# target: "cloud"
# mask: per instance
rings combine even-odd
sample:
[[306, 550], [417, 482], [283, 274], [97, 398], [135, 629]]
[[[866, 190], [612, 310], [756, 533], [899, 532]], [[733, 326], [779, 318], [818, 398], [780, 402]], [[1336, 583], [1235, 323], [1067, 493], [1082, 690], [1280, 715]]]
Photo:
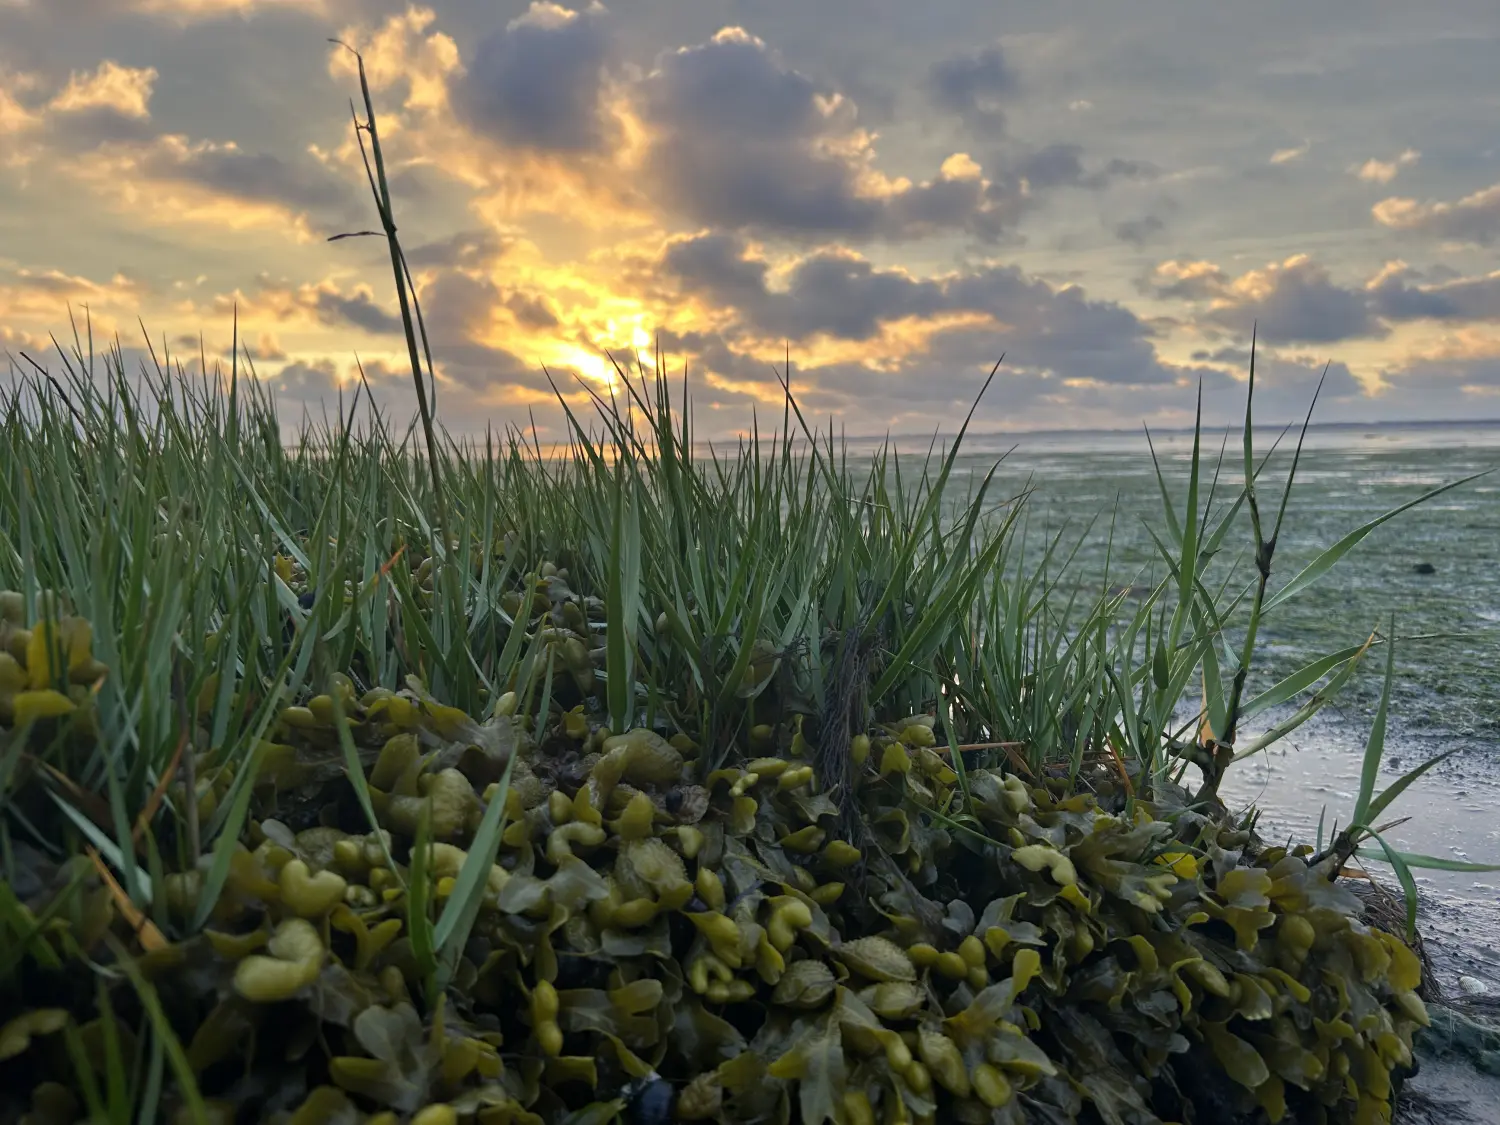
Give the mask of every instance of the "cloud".
[[158, 73], [155, 68], [132, 68], [106, 58], [92, 71], [73, 71], [64, 85], [49, 95], [36, 96], [49, 84], [44, 74], [8, 71], [0, 66], [0, 135], [12, 135], [8, 163], [25, 165], [53, 146], [70, 154], [87, 152], [102, 144], [150, 138], [158, 133], [151, 122], [150, 103]]
[[[410, 87], [398, 124], [426, 167], [448, 174], [481, 196], [476, 211], [489, 221], [513, 222], [528, 212], [553, 213], [600, 229], [712, 227], [816, 244], [828, 240], [901, 242], [960, 233], [991, 244], [1011, 236], [1020, 218], [1047, 193], [1065, 187], [1099, 189], [1119, 179], [1153, 175], [1146, 163], [1117, 159], [1090, 167], [1076, 144], [1043, 145], [993, 168], [962, 152], [949, 154], [929, 179], [889, 175], [878, 166], [876, 135], [849, 93], [788, 66], [764, 41], [737, 27], [725, 27], [703, 42], [663, 52], [644, 73], [624, 60], [612, 18], [598, 2], [577, 11], [538, 0], [523, 15], [482, 38], [472, 55], [435, 26], [432, 10], [413, 8], [371, 32], [348, 31], [382, 76], [377, 85]], [[996, 90], [995, 55], [981, 53], [951, 71], [946, 89]], [[350, 72], [341, 52], [331, 60], [334, 74]]]
[[1402, 168], [1416, 164], [1422, 156], [1418, 150], [1407, 148], [1393, 161], [1382, 161], [1372, 158], [1361, 164], [1351, 165], [1348, 171], [1363, 181], [1382, 184], [1390, 183]]
[[1285, 148], [1275, 151], [1268, 160], [1272, 165], [1281, 165], [1298, 160], [1310, 151], [1311, 143], [1305, 140], [1300, 146]]
[[259, 333], [254, 345], [248, 347], [252, 359], [260, 361], [274, 361], [287, 359], [287, 352], [278, 339], [273, 333], [267, 331]]
[[210, 308], [220, 317], [230, 315], [237, 307], [242, 320], [265, 318], [278, 322], [356, 329], [371, 335], [398, 335], [404, 331], [399, 315], [378, 303], [368, 285], [358, 285], [346, 293], [333, 278], [297, 286], [277, 285], [263, 278], [257, 290], [248, 295], [238, 291], [215, 298]]
[[107, 282], [101, 283], [80, 275], [72, 275], [56, 269], [38, 269], [19, 267], [12, 272], [8, 280], [0, 280], [0, 291], [8, 295], [10, 301], [0, 306], [0, 310], [9, 315], [16, 315], [21, 302], [45, 301], [55, 308], [65, 303], [84, 303], [92, 300], [103, 301], [133, 302], [147, 295], [147, 288], [140, 280], [118, 272]]
[[965, 154], [951, 156], [930, 181], [893, 180], [874, 169], [874, 137], [859, 125], [857, 107], [850, 99], [785, 66], [762, 41], [737, 28], [726, 28], [706, 43], [667, 54], [640, 86], [641, 110], [654, 138], [647, 163], [660, 202], [693, 223], [800, 238], [911, 239], [946, 231], [961, 231], [992, 240], [1013, 224], [1027, 203], [1024, 185], [987, 181], [979, 165]]
[[38, 122], [39, 116], [35, 110], [26, 104], [26, 95], [34, 86], [37, 80], [35, 76], [22, 72], [10, 71], [0, 65], [0, 136], [15, 135], [30, 131]]
[[194, 185], [221, 196], [279, 204], [296, 211], [337, 210], [352, 201], [351, 188], [321, 164], [306, 159], [292, 163], [272, 153], [245, 152], [234, 142], [191, 142], [181, 136], [164, 136], [141, 155], [138, 167], [148, 178]]
[[1005, 124], [1004, 102], [1018, 90], [1017, 77], [997, 44], [973, 52], [941, 60], [932, 64], [927, 77], [927, 90], [931, 99], [939, 108], [958, 115], [970, 126], [985, 132], [996, 133], [1003, 131]]
[[1381, 385], [1377, 401], [1379, 408], [1388, 415], [1410, 419], [1469, 419], [1500, 418], [1500, 333], [1491, 327], [1459, 326], [1426, 343], [1391, 357], [1380, 369]]
[[618, 125], [604, 108], [605, 66], [612, 54], [605, 7], [596, 2], [580, 13], [543, 0], [535, 0], [526, 12], [480, 42], [471, 63], [453, 78], [452, 101], [461, 118], [479, 133], [510, 146], [557, 152], [600, 152], [618, 140]]
[[315, 17], [330, 15], [335, 9], [349, 8], [361, 0], [0, 0], [0, 16], [8, 9], [19, 12], [21, 17], [30, 16], [39, 23], [52, 19], [79, 30], [82, 21], [100, 22], [106, 20], [126, 25], [141, 16], [166, 24], [184, 27], [233, 17], [243, 20], [274, 12], [293, 12]]
[[1112, 302], [1092, 300], [1076, 287], [1057, 289], [1012, 267], [992, 266], [925, 279], [896, 268], [882, 268], [848, 251], [821, 250], [793, 259], [776, 269], [742, 240], [716, 232], [670, 241], [661, 256], [662, 268], [680, 281], [685, 293], [734, 312], [719, 332], [730, 348], [754, 350], [787, 339], [802, 344], [812, 357], [832, 356], [853, 367], [930, 369], [947, 361], [966, 368], [1008, 353], [1007, 365], [1026, 375], [1103, 384], [1151, 385], [1175, 382], [1184, 374], [1157, 360], [1149, 328], [1126, 308]]
[[1274, 346], [1359, 339], [1380, 340], [1390, 336], [1395, 326], [1420, 322], [1467, 324], [1500, 322], [1500, 271], [1475, 277], [1452, 276], [1450, 270], [1421, 272], [1400, 261], [1390, 262], [1360, 286], [1345, 286], [1334, 281], [1327, 268], [1302, 254], [1232, 278], [1213, 262], [1174, 260], [1159, 263], [1140, 283], [1140, 290], [1156, 298], [1180, 300], [1204, 306], [1191, 323], [1209, 335], [1225, 331], [1246, 340], [1254, 324], [1262, 340]]
[[[1346, 363], [1267, 347], [1262, 340], [1255, 353], [1255, 412], [1263, 418], [1288, 419], [1303, 417], [1313, 402], [1313, 395], [1321, 381], [1322, 387], [1317, 393], [1317, 410], [1314, 420], [1331, 420], [1330, 415], [1343, 415], [1339, 407], [1369, 400], [1367, 388]], [[1225, 366], [1239, 372], [1248, 372], [1252, 353], [1248, 345], [1194, 351], [1193, 361]]]
[[292, 161], [271, 153], [245, 151], [237, 143], [194, 140], [179, 134], [120, 136], [117, 129], [103, 142], [91, 147], [84, 138], [96, 133], [101, 123], [94, 120], [85, 131], [73, 131], [56, 141], [69, 155], [64, 172], [90, 188], [111, 207], [130, 216], [131, 221], [175, 229], [189, 223], [229, 230], [269, 229], [304, 243], [347, 226], [357, 214], [353, 187], [310, 156]]
[[1305, 255], [1293, 255], [1285, 260], [1231, 279], [1213, 263], [1172, 261], [1159, 264], [1143, 285], [1152, 295], [1209, 303], [1201, 323], [1247, 337], [1255, 324], [1261, 336], [1271, 344], [1326, 343], [1358, 337], [1383, 337], [1390, 329], [1375, 315], [1365, 294], [1334, 284], [1326, 268]]
[[1389, 265], [1367, 284], [1366, 289], [1373, 310], [1381, 317], [1394, 321], [1428, 320], [1439, 321], [1500, 321], [1500, 271], [1477, 277], [1459, 278], [1424, 284], [1411, 284], [1410, 280], [1420, 276], [1400, 261]]
[[[5, 341], [53, 327], [71, 301], [130, 326], [137, 311], [171, 340], [208, 323], [223, 355], [229, 318], [211, 294], [242, 291], [240, 336], [292, 394], [326, 395], [349, 382], [353, 350], [400, 395], [411, 382], [378, 240], [323, 246], [316, 237], [371, 224], [358, 151], [340, 105], [358, 90], [348, 53], [322, 45], [334, 33], [365, 50], [405, 241], [437, 353], [443, 416], [467, 426], [552, 398], [540, 364], [607, 384], [601, 346], [626, 363], [656, 335], [685, 354], [717, 433], [744, 421], [739, 407], [780, 395], [770, 369], [790, 340], [805, 404], [840, 414], [854, 431], [951, 422], [1001, 351], [1008, 353], [988, 418], [1005, 422], [1114, 424], [1191, 407], [1193, 380], [1231, 399], [1245, 372], [1233, 355], [1259, 317], [1265, 394], [1280, 382], [1307, 392], [1326, 350], [1348, 361], [1333, 370], [1350, 411], [1407, 410], [1421, 371], [1441, 372], [1449, 390], [1486, 384], [1500, 282], [1460, 255], [1465, 277], [1432, 268], [1446, 241], [1483, 241], [1496, 229], [1453, 185], [1453, 161], [1420, 160], [1426, 202], [1391, 200], [1363, 236], [1346, 228], [1348, 190], [1408, 177], [1418, 158], [1384, 135], [1485, 159], [1476, 99], [1444, 98], [1440, 124], [1412, 94], [1422, 75], [1487, 80], [1449, 23], [1416, 42], [1357, 47], [1336, 89], [1331, 70], [1266, 84], [1248, 23], [1232, 57], [1219, 57], [1184, 23], [1169, 46], [1088, 0], [1084, 19], [1035, 23], [993, 47], [993, 20], [941, 26], [915, 18], [885, 36], [847, 33], [859, 6], [765, 8], [557, 3], [402, 0], [31, 0], [24, 9], [0, 0], [0, 55], [37, 73], [0, 73], [0, 198], [7, 255], [31, 269], [25, 278], [0, 261]], [[1288, 133], [1254, 133], [1280, 119], [1308, 138], [1342, 137], [1343, 182], [1309, 181], [1287, 206], [1288, 175], [1314, 158]], [[1366, 268], [1401, 226], [1431, 239], [1410, 267]], [[1294, 37], [1319, 58], [1364, 34], [1303, 23]], [[1128, 285], [1148, 246], [1173, 254], [1138, 295]], [[1034, 218], [1039, 245], [1013, 256], [1000, 250], [1020, 243]], [[1169, 116], [1186, 99], [1203, 111], [1190, 122]], [[754, 19], [754, 35], [720, 23]]]
[[[432, 179], [442, 175], [481, 225], [511, 227], [528, 215], [561, 215], [572, 229], [582, 227], [614, 233], [656, 221], [645, 194], [644, 132], [629, 103], [626, 78], [611, 73], [605, 64], [615, 57], [610, 18], [599, 4], [578, 12], [539, 2], [509, 24], [473, 37], [480, 45], [460, 53], [457, 39], [436, 27], [436, 14], [429, 8], [411, 7], [372, 28], [354, 24], [340, 36], [364, 53], [372, 88], [400, 105], [382, 111], [383, 133], [400, 139], [387, 147], [387, 162], [400, 158]], [[330, 74], [348, 83], [358, 79], [350, 53], [335, 48], [329, 55]], [[359, 152], [348, 143], [338, 152], [343, 163], [359, 170]]]
[[1155, 175], [1158, 169], [1146, 162], [1114, 158], [1093, 172], [1086, 171], [1082, 160], [1083, 146], [1070, 143], [1056, 143], [1032, 152], [1020, 161], [1016, 172], [1031, 188], [1043, 191], [1060, 187], [1078, 187], [1097, 190], [1107, 187], [1112, 180], [1123, 178], [1141, 179]]
[[174, 225], [194, 221], [238, 229], [254, 226], [279, 227], [306, 241], [311, 238], [311, 218], [345, 223], [353, 213], [353, 183], [313, 153], [293, 158], [242, 149], [235, 141], [198, 140], [159, 128], [151, 108], [159, 71], [153, 67], [129, 67], [107, 58], [90, 71], [75, 71], [49, 95], [33, 96], [46, 83], [40, 76], [0, 76], [0, 133], [14, 131], [18, 137], [9, 154], [17, 166], [45, 163], [50, 173], [88, 185], [113, 206], [128, 210], [133, 220]]
[[1377, 223], [1395, 230], [1435, 236], [1447, 240], [1489, 246], [1500, 237], [1500, 184], [1496, 184], [1452, 202], [1420, 201], [1412, 198], [1390, 197], [1375, 204], [1371, 211]]
[[1220, 267], [1210, 261], [1173, 259], [1159, 263], [1138, 285], [1141, 291], [1157, 298], [1193, 301], [1205, 301], [1225, 296], [1229, 288], [1230, 278]]
[[379, 359], [363, 360], [309, 355], [289, 358], [277, 369], [258, 371], [263, 386], [274, 398], [283, 431], [296, 428], [304, 416], [329, 414], [336, 409], [345, 414], [351, 410], [355, 394], [359, 396], [361, 414], [373, 406], [398, 424], [415, 414], [417, 409], [415, 391], [409, 374]]
[[145, 119], [150, 117], [149, 104], [158, 72], [155, 68], [134, 68], [123, 66], [111, 60], [104, 60], [93, 73], [74, 73], [65, 88], [50, 101], [50, 108], [61, 113], [72, 113], [84, 110], [108, 110], [128, 118]]
[[1210, 322], [1245, 335], [1254, 322], [1270, 343], [1325, 343], [1357, 337], [1381, 337], [1389, 331], [1372, 312], [1364, 295], [1334, 284], [1327, 269], [1305, 255], [1295, 255], [1280, 263], [1246, 273], [1232, 282], [1207, 315]]
[[513, 239], [492, 228], [485, 227], [459, 231], [440, 239], [419, 244], [404, 252], [408, 265], [415, 269], [434, 266], [475, 267], [496, 262], [511, 245]]
[[1137, 219], [1125, 220], [1114, 225], [1113, 232], [1116, 238], [1131, 245], [1142, 246], [1155, 240], [1165, 229], [1165, 221], [1157, 215], [1147, 214]]
[[104, 282], [52, 268], [19, 267], [7, 272], [0, 269], [0, 325], [14, 331], [20, 344], [33, 351], [39, 339], [46, 340], [45, 333], [73, 312], [92, 320], [96, 333], [102, 336], [111, 335], [123, 325], [128, 326], [143, 303], [153, 295], [150, 287], [138, 278], [119, 271]]
[[430, 8], [411, 3], [401, 13], [392, 15], [374, 32], [357, 23], [343, 29], [327, 54], [330, 76], [349, 81], [358, 81], [358, 64], [353, 54], [341, 44], [346, 44], [363, 55], [367, 79], [372, 91], [380, 92], [405, 85], [404, 110], [444, 115], [450, 108], [450, 87], [454, 76], [463, 69], [456, 40], [441, 31], [430, 31], [437, 14]]

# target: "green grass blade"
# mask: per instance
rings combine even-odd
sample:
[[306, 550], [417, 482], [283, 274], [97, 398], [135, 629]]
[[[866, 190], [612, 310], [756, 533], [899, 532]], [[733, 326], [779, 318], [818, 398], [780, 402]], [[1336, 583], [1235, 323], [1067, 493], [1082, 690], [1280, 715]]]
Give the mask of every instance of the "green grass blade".
[[1310, 688], [1335, 668], [1362, 653], [1367, 645], [1350, 646], [1310, 662], [1253, 698], [1241, 707], [1241, 720], [1248, 720], [1261, 712], [1286, 702]]
[[1403, 888], [1406, 912], [1406, 928], [1405, 937], [1408, 943], [1415, 942], [1418, 904], [1418, 891], [1415, 881], [1405, 857], [1390, 846], [1384, 838], [1378, 833], [1371, 831], [1370, 835], [1380, 844], [1384, 857], [1390, 864]]
[[420, 808], [415, 836], [412, 845], [406, 893], [407, 930], [414, 960], [425, 984], [426, 999], [429, 1004], [435, 1002], [437, 965], [432, 921], [429, 907], [432, 895], [429, 867], [432, 838], [431, 816], [431, 799], [424, 799]]
[[194, 1074], [185, 1052], [167, 1017], [155, 988], [145, 977], [124, 948], [113, 938], [117, 962], [129, 978], [146, 1013], [154, 1034], [165, 1053], [177, 1082], [179, 1092], [183, 1098], [191, 1121], [198, 1125], [208, 1125], [207, 1111]]
[[[1500, 864], [1488, 864], [1454, 860], [1417, 853], [1394, 852], [1408, 868], [1427, 869], [1455, 873], [1483, 873], [1500, 871]], [[1383, 853], [1361, 847], [1356, 854], [1369, 858], [1379, 859], [1393, 853], [1387, 852]]]
[[440, 990], [452, 979], [487, 890], [487, 881], [499, 849], [505, 826], [504, 813], [515, 757], [512, 752], [495, 792], [486, 809], [450, 896], [439, 918], [433, 935], [440, 966]]
[[[1364, 822], [1372, 824], [1379, 820], [1381, 813], [1414, 782], [1425, 773], [1457, 753], [1461, 748], [1456, 747], [1426, 761], [1405, 774], [1369, 803]], [[1356, 819], [1355, 824], [1362, 823]]]
[[1395, 647], [1394, 615], [1392, 615], [1383, 688], [1363, 756], [1360, 787], [1350, 823], [1355, 826], [1368, 826], [1379, 812], [1372, 812], [1370, 806], [1383, 755], [1387, 722], [1394, 675]]
[[380, 846], [386, 867], [396, 873], [399, 881], [399, 871], [387, 845], [384, 834], [380, 832], [380, 824], [374, 809], [366, 776], [342, 705], [341, 694], [336, 690], [329, 692], [332, 702], [335, 728], [343, 755], [345, 774], [351, 785], [369, 826]]
[[1352, 675], [1373, 639], [1372, 635], [1371, 641], [1361, 648], [1357, 654], [1346, 661], [1336, 674], [1290, 717], [1275, 725], [1237, 751], [1232, 761], [1236, 763], [1245, 759], [1273, 744], [1304, 723], [1335, 697]]
[[632, 477], [627, 477], [624, 466], [616, 464], [616, 471], [619, 475], [613, 500], [613, 515], [609, 553], [609, 573], [606, 602], [606, 663], [608, 704], [611, 728], [618, 733], [630, 728], [634, 721], [635, 667], [635, 641], [640, 612], [640, 589], [639, 576], [641, 543]]
[[248, 816], [249, 806], [264, 746], [257, 739], [257, 748], [242, 763], [228, 795], [227, 813], [212, 847], [213, 857], [204, 878], [192, 920], [192, 928], [195, 933], [204, 926], [217, 903], [228, 875], [232, 856], [240, 844], [241, 833]]

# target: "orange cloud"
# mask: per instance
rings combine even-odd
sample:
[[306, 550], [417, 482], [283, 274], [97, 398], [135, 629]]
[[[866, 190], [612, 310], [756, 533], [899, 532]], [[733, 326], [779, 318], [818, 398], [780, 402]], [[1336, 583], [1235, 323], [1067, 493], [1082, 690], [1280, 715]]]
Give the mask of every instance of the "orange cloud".
[[121, 273], [103, 282], [53, 269], [35, 270], [22, 267], [14, 271], [8, 280], [0, 280], [0, 323], [9, 326], [30, 347], [36, 347], [70, 310], [88, 313], [99, 335], [112, 335], [121, 323], [129, 324], [150, 293], [141, 282]]
[[301, 244], [316, 241], [306, 208], [275, 198], [236, 194], [236, 186], [231, 176], [204, 177], [203, 170], [210, 165], [221, 167], [245, 155], [235, 142], [194, 141], [182, 135], [167, 134], [142, 144], [105, 146], [74, 159], [69, 170], [133, 220], [174, 228], [185, 223], [238, 232], [253, 229], [274, 230]]
[[1402, 358], [1402, 365], [1409, 366], [1417, 361], [1467, 361], [1500, 359], [1500, 329], [1494, 326], [1466, 325], [1434, 335], [1419, 345], [1411, 348]]
[[1379, 201], [1372, 209], [1372, 215], [1381, 225], [1398, 230], [1433, 234], [1457, 241], [1487, 244], [1500, 237], [1500, 184], [1496, 184], [1452, 202], [1420, 201], [1414, 198], [1392, 197]]
[[1270, 158], [1270, 163], [1277, 165], [1293, 162], [1304, 156], [1310, 151], [1311, 145], [1310, 141], [1304, 141], [1300, 146], [1286, 148], [1275, 151]]
[[[340, 32], [337, 38], [364, 57], [366, 77], [372, 91], [386, 91], [404, 82], [408, 88], [403, 107], [409, 111], [438, 111], [448, 107], [447, 84], [449, 75], [462, 70], [456, 41], [444, 33], [429, 30], [437, 16], [431, 8], [413, 5], [404, 13], [389, 17], [384, 25], [372, 32], [366, 32], [360, 25], [353, 25]], [[333, 44], [329, 56], [329, 72], [331, 77], [358, 80], [358, 62], [346, 47]]]
[[142, 120], [150, 118], [149, 105], [158, 71], [154, 68], [131, 68], [106, 59], [92, 72], [74, 72], [65, 88], [50, 101], [49, 107], [57, 112], [67, 113], [96, 109], [112, 110], [124, 116]]
[[1382, 161], [1373, 158], [1359, 165], [1350, 166], [1349, 171], [1360, 179], [1368, 182], [1384, 184], [1393, 180], [1402, 168], [1415, 164], [1420, 158], [1420, 151], [1408, 148], [1393, 161]]
[[[606, 92], [606, 110], [617, 126], [617, 142], [609, 151], [586, 158], [506, 147], [477, 134], [458, 119], [450, 100], [450, 84], [466, 73], [456, 41], [435, 27], [436, 13], [429, 7], [412, 6], [372, 30], [356, 24], [345, 28], [337, 37], [364, 56], [366, 76], [372, 92], [404, 91], [399, 107], [376, 104], [377, 122], [389, 174], [411, 167], [429, 168], [473, 191], [470, 209], [485, 225], [504, 226], [523, 216], [537, 214], [563, 216], [570, 225], [597, 231], [654, 225], [654, 215], [633, 183], [644, 162], [648, 138], [623, 89], [612, 84]], [[349, 50], [335, 44], [328, 55], [329, 75], [349, 82], [358, 104], [358, 63]], [[327, 158], [363, 175], [358, 143], [351, 135]], [[528, 18], [556, 23], [570, 13], [549, 3], [537, 3], [511, 27]]]
[[19, 96], [35, 88], [38, 83], [36, 76], [21, 72], [14, 72], [0, 68], [0, 136], [20, 134], [36, 127], [42, 119], [41, 115], [26, 106]]

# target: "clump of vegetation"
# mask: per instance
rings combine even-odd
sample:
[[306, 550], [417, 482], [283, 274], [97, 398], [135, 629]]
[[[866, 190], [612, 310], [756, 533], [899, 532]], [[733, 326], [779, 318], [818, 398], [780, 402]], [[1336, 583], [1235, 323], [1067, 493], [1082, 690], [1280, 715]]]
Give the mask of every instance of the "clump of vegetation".
[[[1195, 448], [1185, 498], [1162, 485], [1161, 568], [1134, 602], [1105, 574], [1091, 600], [1057, 581], [1069, 550], [1060, 535], [1028, 553], [1021, 497], [955, 479], [959, 443], [915, 466], [887, 446], [864, 463], [804, 424], [789, 389], [779, 434], [723, 457], [700, 449], [664, 378], [620, 379], [594, 430], [570, 412], [571, 445], [555, 458], [517, 436], [464, 450], [438, 428], [416, 295], [408, 288], [371, 113], [372, 179], [406, 319], [424, 435], [418, 451], [358, 395], [347, 414], [285, 446], [273, 407], [254, 378], [195, 384], [163, 358], [135, 389], [117, 348], [99, 364], [80, 340], [62, 373], [18, 380], [0, 430], [0, 1121], [666, 1122], [1385, 1121], [1425, 1012], [1411, 937], [1376, 926], [1339, 879], [1345, 863], [1375, 846], [1415, 896], [1408, 857], [1384, 847], [1382, 814], [1425, 765], [1376, 795], [1384, 707], [1350, 823], [1328, 843], [1268, 848], [1216, 799], [1223, 772], [1304, 722], [1350, 678], [1377, 635], [1262, 687], [1250, 678], [1260, 620], [1313, 584], [1388, 515], [1351, 533], [1274, 592], [1271, 567], [1296, 459], [1272, 520], [1263, 516], [1248, 411], [1241, 480], [1226, 485]], [[1223, 548], [1247, 524], [1254, 552], [1249, 574]], [[1254, 738], [1238, 732], [1266, 713], [1286, 716]]]

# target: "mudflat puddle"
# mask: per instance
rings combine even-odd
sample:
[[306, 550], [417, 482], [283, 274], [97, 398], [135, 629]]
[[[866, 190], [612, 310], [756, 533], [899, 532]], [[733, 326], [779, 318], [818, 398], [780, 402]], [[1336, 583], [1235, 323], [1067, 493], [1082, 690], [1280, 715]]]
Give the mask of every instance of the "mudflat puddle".
[[[1428, 733], [1412, 729], [1393, 719], [1387, 733], [1385, 762], [1375, 788], [1378, 793], [1421, 762], [1456, 747], [1460, 752], [1422, 776], [1386, 809], [1385, 820], [1408, 819], [1384, 835], [1397, 850], [1464, 862], [1500, 864], [1500, 747], [1450, 733]], [[1324, 819], [1326, 844], [1337, 825], [1346, 823], [1357, 799], [1367, 725], [1318, 716], [1268, 751], [1241, 763], [1226, 779], [1222, 796], [1236, 812], [1254, 805], [1263, 810], [1258, 831], [1265, 840], [1316, 843], [1320, 814]], [[1480, 990], [1500, 997], [1500, 871], [1480, 873], [1413, 870], [1419, 890], [1419, 922], [1443, 993], [1451, 997]], [[1369, 857], [1360, 861], [1377, 881], [1399, 897], [1400, 887], [1388, 863]]]

